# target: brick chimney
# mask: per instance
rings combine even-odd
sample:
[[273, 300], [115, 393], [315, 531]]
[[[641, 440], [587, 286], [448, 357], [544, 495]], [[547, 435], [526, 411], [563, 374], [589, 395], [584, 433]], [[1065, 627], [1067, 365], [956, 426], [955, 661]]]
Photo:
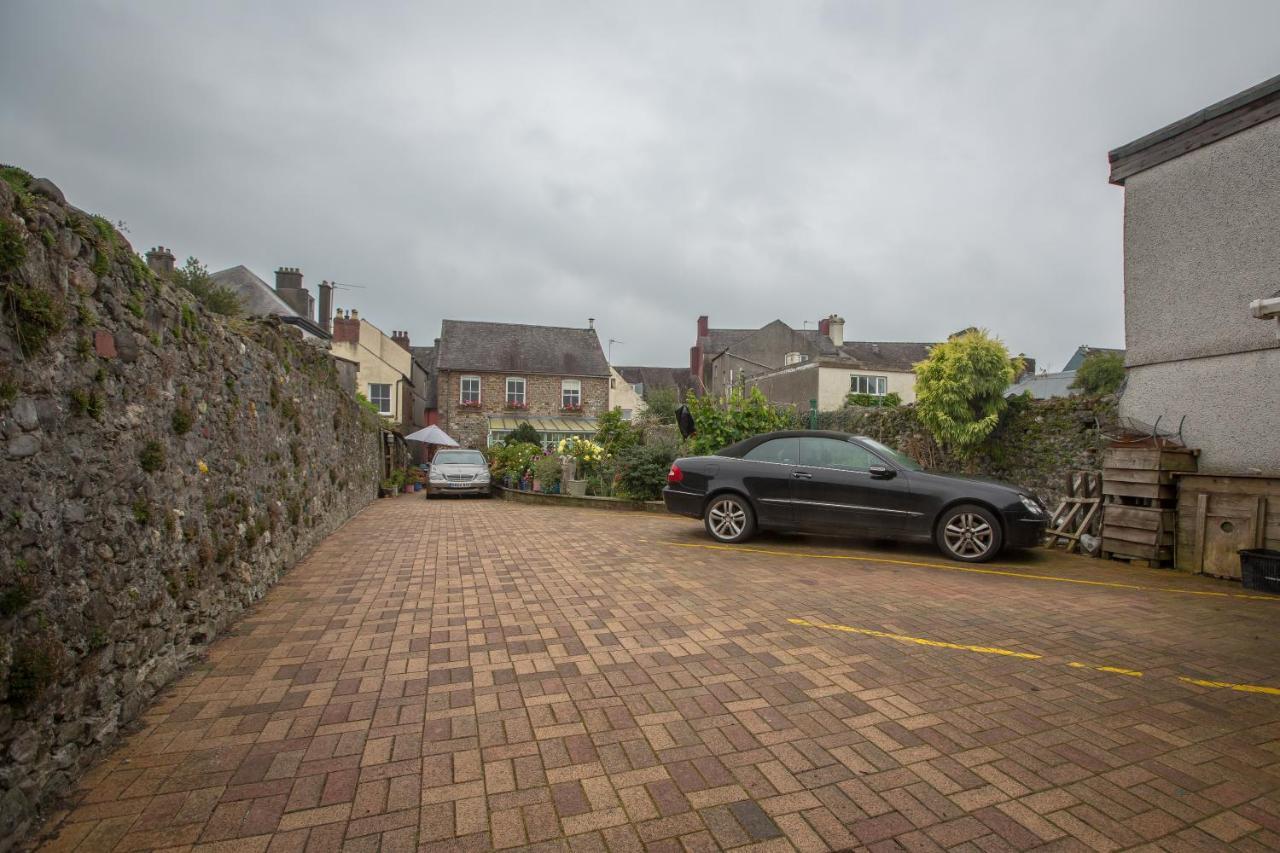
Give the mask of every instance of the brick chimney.
[[709, 333], [709, 319], [708, 315], [700, 315], [697, 320], [697, 337], [701, 338], [706, 337]]
[[278, 296], [290, 306], [296, 314], [309, 320], [314, 320], [314, 299], [311, 295], [303, 286], [303, 275], [299, 268], [293, 267], [281, 267], [275, 271], [276, 285], [275, 290]]
[[354, 312], [349, 311], [344, 314], [341, 309], [337, 309], [332, 321], [332, 341], [358, 344], [360, 335], [360, 321]]
[[391, 335], [391, 340], [405, 350], [410, 352], [410, 340], [408, 332], [403, 330], [397, 331], [393, 331]]
[[158, 276], [162, 278], [168, 278], [172, 276], [175, 270], [175, 257], [171, 250], [162, 246], [157, 246], [149, 250], [145, 256], [148, 267]]
[[321, 282], [319, 286], [319, 314], [318, 321], [321, 328], [326, 332], [332, 333], [332, 319], [333, 308], [332, 303], [333, 285], [326, 280]]
[[829, 336], [830, 332], [830, 322], [828, 318], [823, 318], [818, 321], [818, 328], [821, 335]]

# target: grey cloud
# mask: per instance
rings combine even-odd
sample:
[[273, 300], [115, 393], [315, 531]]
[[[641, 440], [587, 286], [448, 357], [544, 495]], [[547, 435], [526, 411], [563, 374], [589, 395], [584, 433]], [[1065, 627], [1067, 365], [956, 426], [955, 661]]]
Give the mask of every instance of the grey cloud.
[[20, 2], [0, 11], [0, 158], [53, 177], [80, 206], [128, 221], [136, 248], [161, 242], [216, 266], [245, 263], [264, 274], [282, 264], [301, 266], [313, 284], [323, 277], [367, 286], [340, 298], [386, 328], [406, 328], [418, 341], [433, 338], [443, 317], [576, 324], [593, 315], [622, 362], [681, 364], [700, 312], [727, 327], [844, 313], [852, 337], [932, 340], [971, 323], [989, 327], [1016, 349], [1058, 365], [1077, 344], [1122, 345], [1121, 190], [1107, 185], [1105, 151], [1273, 74], [1280, 6], [1272, 3], [825, 2], [783, 3], [339, 3]]

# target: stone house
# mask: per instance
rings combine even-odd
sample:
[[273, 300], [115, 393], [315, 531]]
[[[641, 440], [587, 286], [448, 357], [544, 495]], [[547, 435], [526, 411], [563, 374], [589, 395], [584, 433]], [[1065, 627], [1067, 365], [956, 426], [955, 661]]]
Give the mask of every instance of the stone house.
[[815, 329], [796, 330], [779, 319], [754, 330], [710, 328], [707, 316], [698, 317], [697, 340], [691, 351], [690, 367], [701, 392], [721, 396], [733, 389], [760, 388], [771, 401], [807, 407], [815, 399], [820, 410], [840, 409], [848, 393], [865, 393], [877, 398], [896, 392], [905, 403], [915, 401], [913, 365], [926, 358], [933, 343], [848, 341], [844, 337], [845, 320], [834, 313], [818, 321]]
[[[656, 390], [671, 390], [678, 401], [683, 401], [688, 393], [694, 386], [694, 376], [688, 368], [632, 366], [619, 366], [612, 368], [617, 377], [618, 388], [611, 387], [611, 407], [621, 407], [625, 413], [630, 401], [635, 416], [641, 414], [646, 406], [645, 401], [649, 393]], [[626, 389], [621, 388], [625, 383]]]
[[608, 408], [610, 370], [593, 324], [585, 328], [573, 328], [488, 322], [444, 320], [434, 351], [436, 409], [428, 417], [464, 446], [482, 448], [499, 441], [525, 420], [540, 432], [545, 447], [571, 435], [593, 437], [597, 430], [597, 419]]
[[1188, 446], [1200, 448], [1199, 470], [1212, 473], [1280, 474], [1280, 451], [1276, 413], [1280, 411], [1280, 330], [1266, 307], [1280, 292], [1280, 82], [1280, 75], [1110, 152], [1110, 182], [1124, 188], [1124, 266], [1126, 387], [1120, 401], [1120, 415], [1174, 430], [1184, 417], [1183, 436]]

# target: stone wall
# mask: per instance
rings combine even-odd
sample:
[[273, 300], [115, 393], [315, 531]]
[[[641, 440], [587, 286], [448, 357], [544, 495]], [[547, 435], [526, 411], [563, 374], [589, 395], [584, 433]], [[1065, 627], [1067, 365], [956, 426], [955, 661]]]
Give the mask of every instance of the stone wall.
[[375, 496], [380, 472], [378, 425], [340, 386], [332, 358], [277, 322], [209, 314], [185, 292], [155, 278], [108, 221], [65, 205], [57, 188], [9, 168], [0, 173], [0, 589], [0, 851], [32, 829], [38, 807], [54, 800], [179, 671], [301, 556]]
[[[847, 408], [839, 411], [819, 413], [819, 427], [869, 436], [909, 455], [932, 469], [985, 476], [1023, 486], [1037, 493], [1054, 510], [1065, 491], [1065, 480], [1071, 471], [1101, 471], [1101, 451], [1107, 442], [1097, 424], [1115, 421], [1115, 398], [1072, 397], [1046, 400], [1013, 398], [1000, 426], [971, 460], [959, 460], [941, 450], [916, 417], [914, 406], [883, 408]], [[802, 417], [807, 427], [807, 412]]]

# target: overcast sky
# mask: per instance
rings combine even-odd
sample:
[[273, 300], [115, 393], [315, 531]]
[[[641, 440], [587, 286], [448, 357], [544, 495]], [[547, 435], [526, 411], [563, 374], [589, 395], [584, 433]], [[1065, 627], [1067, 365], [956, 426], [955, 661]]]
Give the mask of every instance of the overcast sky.
[[0, 158], [55, 180], [76, 206], [125, 221], [136, 250], [161, 243], [217, 269], [242, 262], [269, 281], [279, 265], [300, 266], [311, 289], [323, 278], [365, 286], [336, 298], [386, 330], [407, 329], [415, 343], [430, 343], [444, 317], [582, 326], [593, 316], [616, 364], [686, 364], [699, 313], [716, 326], [759, 326], [778, 317], [797, 327], [835, 311], [848, 319], [846, 337], [869, 340], [936, 340], [970, 324], [986, 327], [1044, 364], [1059, 367], [1078, 344], [1122, 346], [1122, 189], [1108, 185], [1106, 151], [1280, 72], [1280, 2], [1258, 2], [672, 2], [338, 3], [316, 2], [2, 2], [0, 25]]

